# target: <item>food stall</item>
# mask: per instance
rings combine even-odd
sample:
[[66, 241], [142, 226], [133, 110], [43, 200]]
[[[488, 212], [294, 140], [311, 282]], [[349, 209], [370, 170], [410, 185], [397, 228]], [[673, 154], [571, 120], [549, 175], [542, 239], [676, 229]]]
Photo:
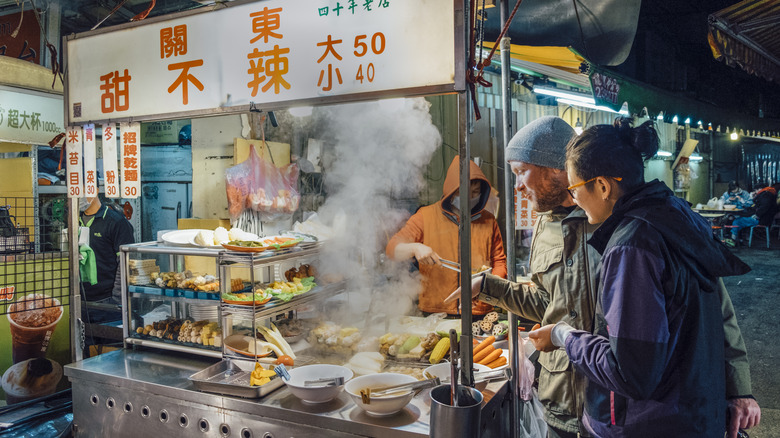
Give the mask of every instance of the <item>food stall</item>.
[[[368, 389], [424, 378], [429, 386], [441, 382], [428, 366], [440, 363], [450, 345], [462, 352], [460, 378], [466, 386], [476, 386], [482, 420], [477, 423], [481, 436], [509, 436], [511, 396], [504, 365], [496, 365], [497, 374], [475, 379], [470, 311], [452, 324], [435, 315], [427, 318], [388, 314], [388, 303], [371, 291], [401, 290], [407, 285], [395, 282], [395, 271], [363, 243], [314, 238], [303, 232], [260, 237], [245, 230], [216, 229], [182, 233], [121, 248], [124, 348], [66, 366], [65, 373], [73, 384], [74, 430], [82, 436], [134, 436], [146, 432], [188, 436], [201, 432], [208, 436], [429, 436], [436, 406], [427, 387], [371, 398]], [[347, 109], [329, 125], [360, 117], [366, 106], [345, 105], [389, 97], [458, 94], [461, 168], [468, 169], [469, 146], [466, 124], [465, 62], [464, 1], [441, 0], [412, 5], [380, 1], [369, 7], [291, 5], [277, 0], [229, 4], [66, 37], [68, 153], [76, 163], [67, 170], [71, 203], [91, 189], [85, 182], [98, 128], [115, 134], [113, 145], [103, 144], [104, 164], [119, 152], [121, 170], [114, 189], [106, 188], [108, 196], [134, 197], [139, 195], [138, 122], [180, 118], [192, 118], [194, 138], [198, 117], [276, 111], [296, 106], [343, 104]], [[298, 206], [294, 194], [256, 190], [237, 195], [228, 181], [228, 199], [257, 212]], [[186, 268], [186, 258], [209, 259], [217, 275], [197, 275]], [[470, 265], [469, 226], [461, 227], [461, 263]], [[329, 228], [358, 231], [365, 225], [354, 218], [348, 226], [334, 219]], [[462, 198], [468, 197], [468, 170], [461, 175]], [[333, 387], [339, 391], [324, 400], [307, 392], [323, 392]], [[332, 378], [320, 385], [296, 385], [296, 381]], [[494, 348], [490, 364], [509, 352]], [[470, 283], [471, 271], [462, 270], [461, 282]], [[374, 164], [390, 167], [393, 160], [376, 159]], [[366, 379], [393, 376], [393, 382]], [[335, 369], [348, 371], [334, 378]], [[401, 149], [397, 161], [410, 151]], [[364, 130], [374, 129], [369, 118]], [[336, 269], [340, 261], [351, 266]], [[311, 375], [303, 370], [324, 370]], [[392, 400], [403, 404], [386, 407]], [[381, 123], [381, 112], [372, 114]], [[461, 224], [471, 219], [464, 213]]]
[[67, 387], [67, 379], [63, 379], [62, 367], [71, 361], [69, 275], [69, 252], [61, 244], [61, 223], [63, 201], [54, 190], [44, 190], [55, 187], [38, 184], [39, 149], [50, 149], [45, 146], [62, 130], [63, 111], [62, 84], [59, 80], [53, 85], [50, 70], [21, 59], [0, 56], [0, 172], [3, 176], [0, 180], [0, 312], [3, 328], [0, 332], [0, 384], [0, 401], [8, 405], [15, 405], [35, 398], [48, 396]]

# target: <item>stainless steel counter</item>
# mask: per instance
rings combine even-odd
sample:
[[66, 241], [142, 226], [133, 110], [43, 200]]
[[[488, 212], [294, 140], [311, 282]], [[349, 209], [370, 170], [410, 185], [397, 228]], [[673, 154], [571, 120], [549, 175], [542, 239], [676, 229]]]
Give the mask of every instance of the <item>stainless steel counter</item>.
[[[303, 403], [283, 387], [260, 399], [245, 399], [200, 392], [194, 388], [187, 377], [215, 363], [215, 359], [168, 352], [127, 350], [115, 351], [65, 366], [65, 373], [72, 382], [73, 396], [74, 426], [77, 436], [91, 437], [160, 436], [268, 438], [289, 437], [429, 437], [429, 420], [430, 402], [428, 389], [422, 392], [400, 413], [387, 417], [373, 417], [366, 414], [344, 393], [332, 401], [318, 405]], [[509, 405], [506, 382], [490, 383], [483, 393], [485, 397], [482, 414], [482, 438], [509, 436]]]

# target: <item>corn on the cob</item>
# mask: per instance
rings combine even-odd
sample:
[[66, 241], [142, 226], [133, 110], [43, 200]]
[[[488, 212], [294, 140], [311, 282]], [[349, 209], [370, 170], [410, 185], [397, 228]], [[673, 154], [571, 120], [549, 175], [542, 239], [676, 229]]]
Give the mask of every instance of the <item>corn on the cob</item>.
[[438, 342], [431, 353], [429, 360], [431, 364], [435, 364], [439, 363], [448, 352], [450, 348], [450, 339], [446, 337], [442, 337]]

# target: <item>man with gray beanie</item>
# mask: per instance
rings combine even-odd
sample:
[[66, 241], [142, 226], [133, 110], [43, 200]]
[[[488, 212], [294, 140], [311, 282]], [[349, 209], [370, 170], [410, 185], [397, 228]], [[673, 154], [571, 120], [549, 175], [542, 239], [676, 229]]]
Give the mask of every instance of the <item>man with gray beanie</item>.
[[[585, 212], [575, 204], [568, 190], [568, 178], [565, 168], [566, 144], [577, 135], [571, 126], [560, 117], [544, 116], [528, 124], [515, 134], [505, 149], [505, 157], [516, 178], [515, 188], [529, 198], [532, 209], [539, 213], [533, 234], [530, 259], [531, 283], [517, 283], [487, 274], [476, 278], [472, 284], [472, 296], [487, 303], [504, 308], [524, 318], [546, 325], [564, 321], [577, 329], [592, 332], [597, 298], [597, 271], [601, 255], [587, 241], [598, 226], [589, 224]], [[590, 436], [581, 421], [584, 406], [587, 378], [572, 367], [564, 349], [539, 354], [538, 398], [544, 407], [549, 437], [573, 438]], [[722, 287], [724, 322], [726, 330], [728, 387], [733, 396], [742, 396], [751, 394], [749, 371], [744, 343], [736, 323], [730, 299]], [[460, 295], [459, 289], [444, 301], [455, 299]]]

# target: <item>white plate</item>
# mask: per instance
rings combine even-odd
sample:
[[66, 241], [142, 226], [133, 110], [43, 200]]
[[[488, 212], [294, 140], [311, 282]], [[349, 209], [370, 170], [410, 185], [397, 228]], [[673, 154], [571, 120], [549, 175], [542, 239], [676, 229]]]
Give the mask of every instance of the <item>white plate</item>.
[[161, 236], [162, 241], [168, 245], [177, 246], [192, 246], [191, 240], [197, 235], [200, 229], [192, 229], [190, 230], [177, 230], [168, 232]]

